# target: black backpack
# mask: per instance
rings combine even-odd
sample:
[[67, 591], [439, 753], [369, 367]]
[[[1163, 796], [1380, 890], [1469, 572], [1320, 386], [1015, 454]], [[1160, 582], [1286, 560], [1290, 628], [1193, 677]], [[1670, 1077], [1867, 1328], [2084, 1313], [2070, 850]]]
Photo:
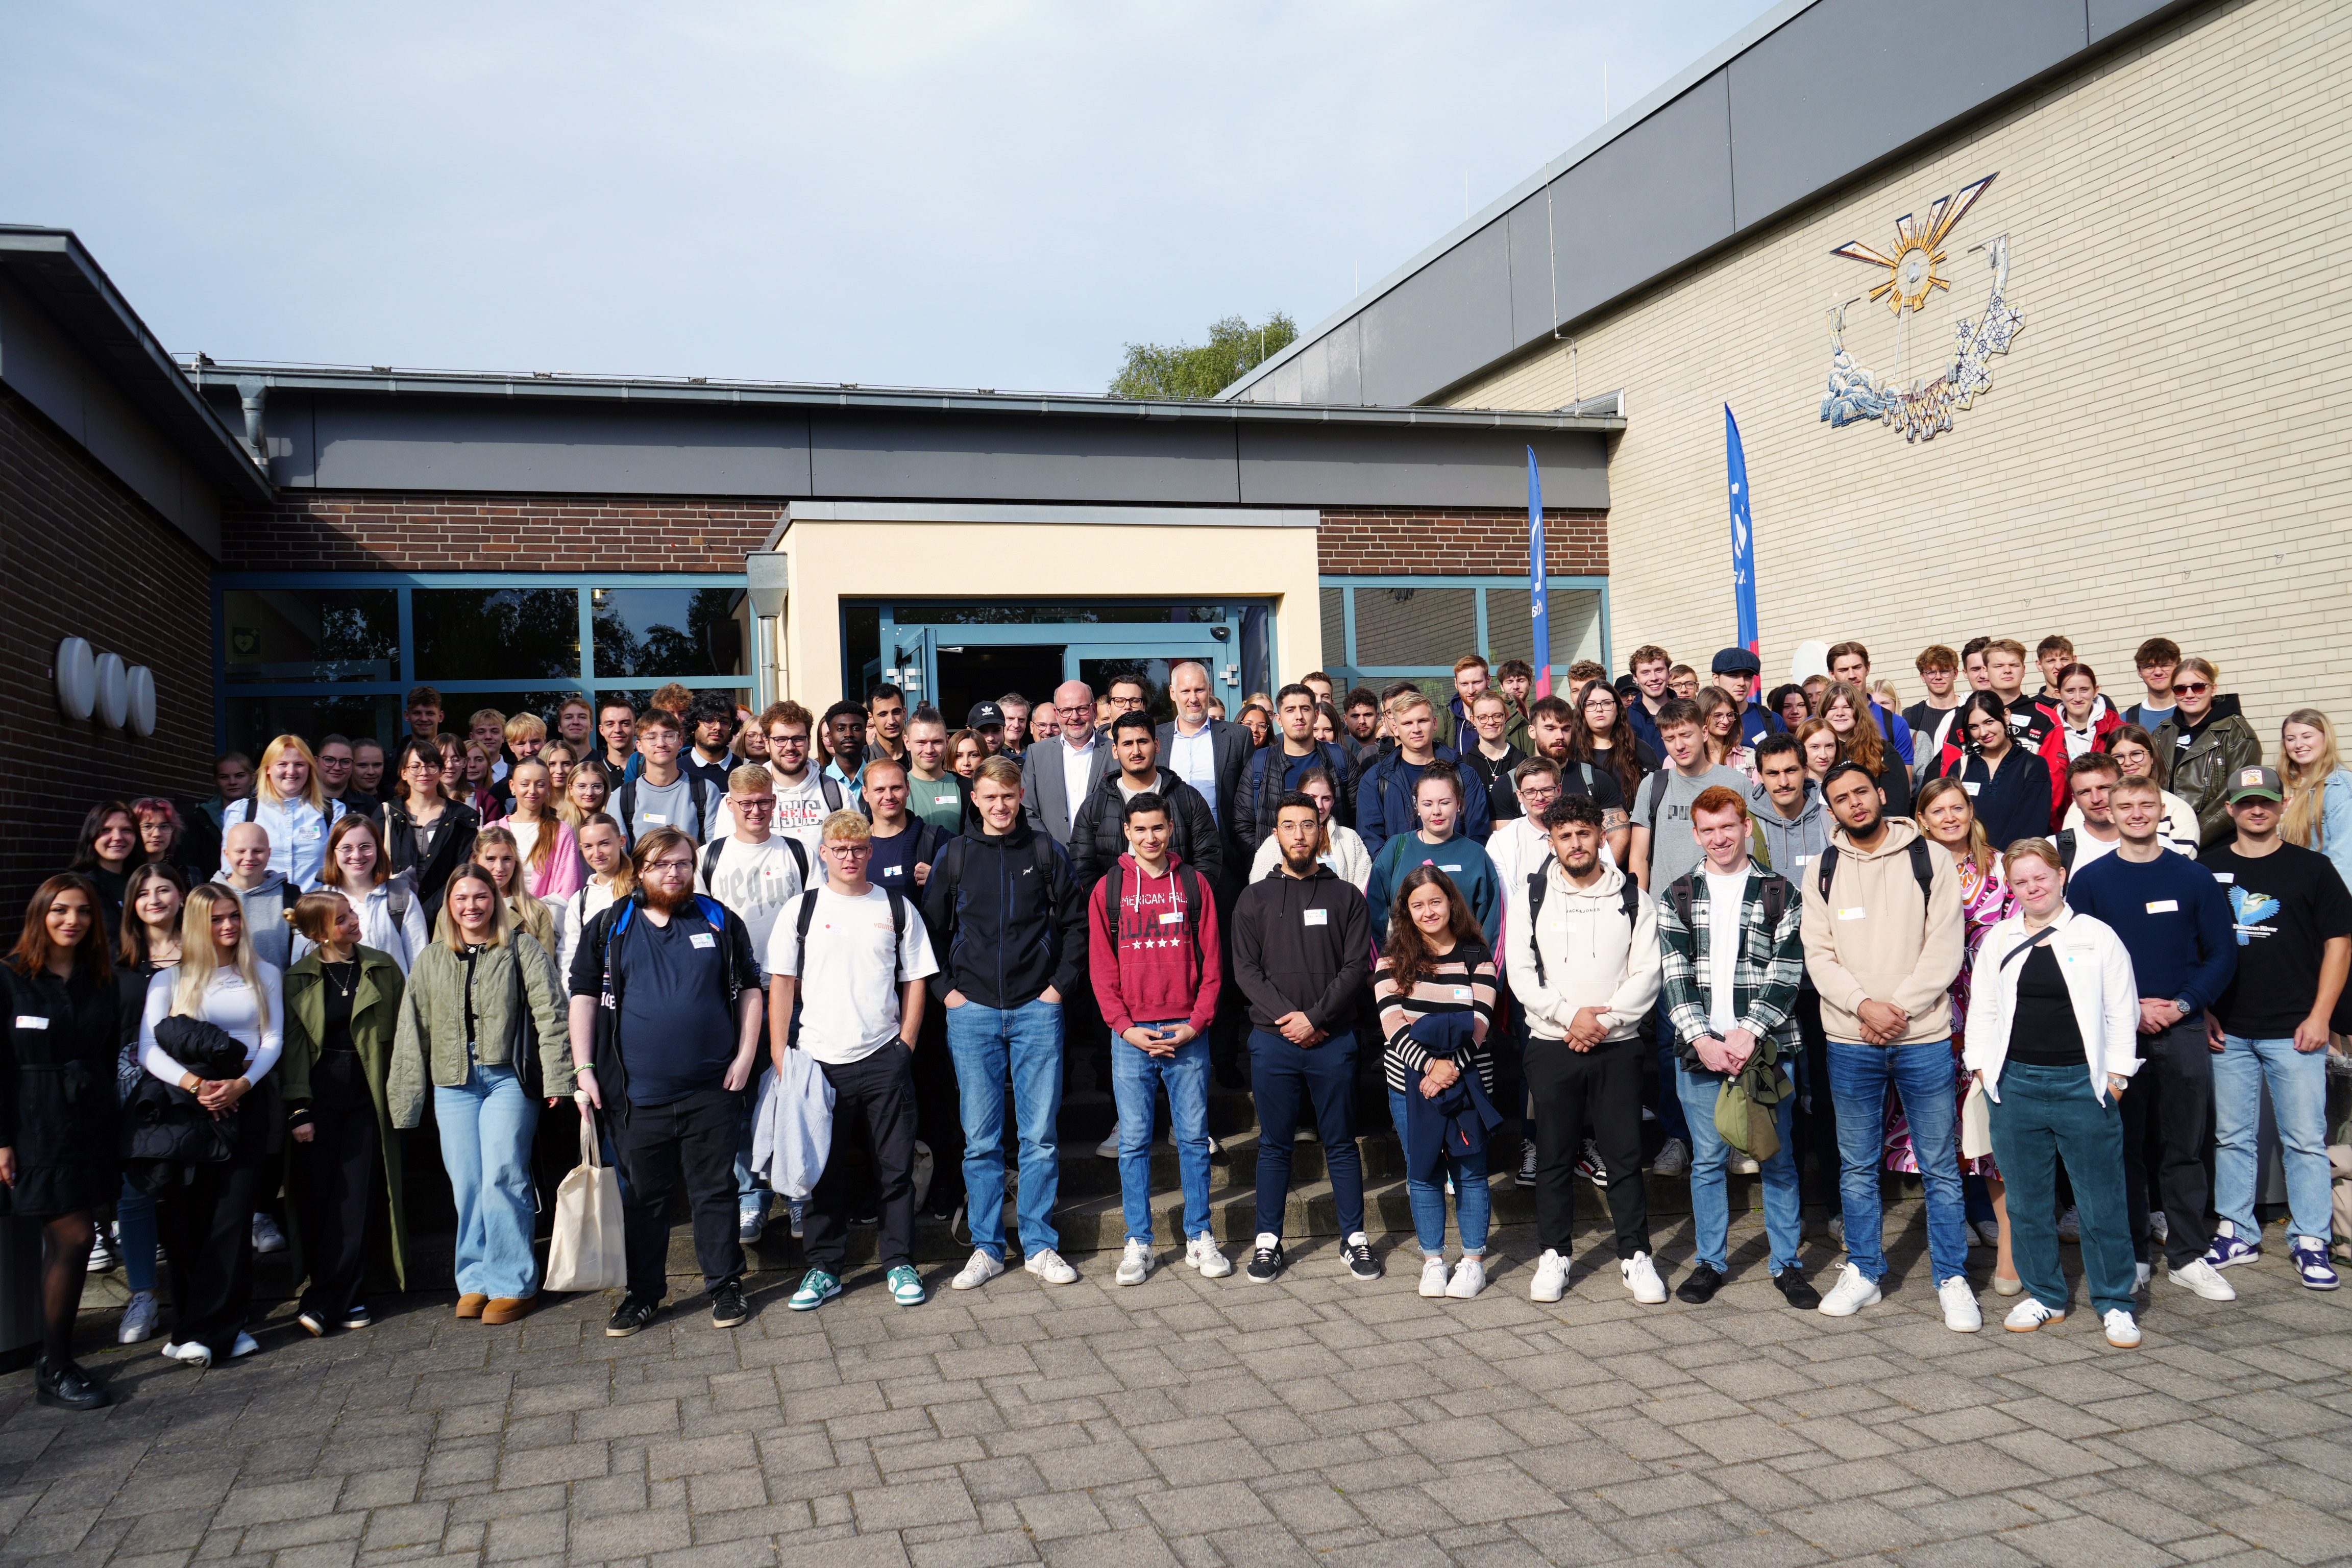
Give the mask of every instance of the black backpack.
[[[1931, 899], [1933, 869], [1929, 847], [1924, 837], [1913, 839], [1907, 847], [1913, 875], [1921, 889], [1924, 904]], [[1824, 900], [1828, 898], [1833, 874], [1841, 854], [1840, 847], [1832, 842], [1823, 849], [1818, 859], [1818, 892]]]
[[[702, 849], [699, 868], [702, 884], [706, 889], [710, 887], [724, 847], [730, 839], [715, 839]], [[796, 837], [790, 834], [778, 835], [794, 861], [799, 878], [805, 889], [809, 884], [810, 863], [806, 847]]]
[[[633, 852], [635, 847], [635, 810], [639, 777], [626, 779], [614, 798], [616, 817], [626, 847]], [[708, 837], [704, 781], [682, 766], [680, 778], [688, 784], [688, 793], [693, 807], [695, 823], [694, 838], [698, 845]]]
[[[1787, 880], [1768, 870], [1764, 879], [1761, 900], [1768, 927], [1776, 931], [1786, 911], [1790, 889]], [[1680, 921], [1686, 930], [1692, 927], [1696, 892], [1696, 879], [1700, 873], [1695, 871], [1676, 879], [1666, 890], [1666, 896], [1672, 902]]]
[[[1536, 931], [1536, 922], [1548, 893], [1548, 874], [1550, 868], [1547, 867], [1530, 874], [1528, 880], [1528, 915], [1530, 945], [1538, 984], [1548, 984], [1546, 967]], [[1621, 908], [1630, 925], [1637, 921], [1642, 891], [1635, 879], [1629, 873], [1621, 873], [1622, 877], [1620, 892]]]
[[[894, 982], [904, 982], [903, 949], [906, 932], [907, 900], [899, 891], [884, 887], [883, 891], [888, 902], [894, 935]], [[796, 979], [804, 976], [806, 939], [820, 889], [809, 889], [799, 897], [799, 908], [794, 923]]]
[[[1183, 890], [1185, 927], [1192, 944], [1197, 965], [1205, 970], [1205, 963], [1202, 944], [1200, 915], [1207, 896], [1202, 879], [1189, 863], [1180, 862], [1177, 867]], [[1123, 865], [1115, 859], [1105, 876], [1106, 889], [1105, 910], [1109, 921], [1109, 933], [1115, 951], [1117, 941], [1117, 912], [1122, 895]]]

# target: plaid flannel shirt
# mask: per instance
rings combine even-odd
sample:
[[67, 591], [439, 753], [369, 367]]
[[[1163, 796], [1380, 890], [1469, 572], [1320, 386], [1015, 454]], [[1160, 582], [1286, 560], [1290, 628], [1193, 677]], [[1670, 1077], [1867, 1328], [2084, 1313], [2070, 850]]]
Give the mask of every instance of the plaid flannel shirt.
[[[1767, 879], [1785, 880], [1751, 862], [1741, 902], [1740, 945], [1735, 965], [1733, 1009], [1740, 1026], [1787, 1049], [1797, 1035], [1793, 1009], [1804, 974], [1801, 896], [1792, 884], [1777, 929], [1767, 927], [1762, 892]], [[1691, 872], [1657, 896], [1657, 928], [1662, 957], [1663, 1004], [1674, 1032], [1675, 1049], [1687, 1066], [1697, 1062], [1690, 1042], [1711, 1033], [1706, 981], [1710, 963], [1710, 903], [1701, 869]], [[1674, 897], [1675, 889], [1686, 885], [1692, 917], [1685, 922]]]

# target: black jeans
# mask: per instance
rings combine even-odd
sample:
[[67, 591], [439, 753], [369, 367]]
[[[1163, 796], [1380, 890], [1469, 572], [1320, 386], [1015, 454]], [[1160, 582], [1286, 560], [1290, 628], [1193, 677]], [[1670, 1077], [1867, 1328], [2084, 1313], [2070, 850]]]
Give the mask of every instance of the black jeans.
[[374, 1107], [362, 1086], [360, 1104], [348, 1109], [312, 1108], [313, 1141], [292, 1144], [296, 1205], [309, 1279], [300, 1307], [336, 1323], [364, 1301], [367, 1220], [381, 1163], [380, 1132]]
[[1607, 1199], [1613, 1221], [1616, 1253], [1621, 1260], [1651, 1251], [1642, 1164], [1642, 1057], [1648, 1048], [1639, 1036], [1580, 1053], [1560, 1039], [1532, 1037], [1524, 1059], [1528, 1086], [1536, 1106], [1538, 1156], [1537, 1188], [1538, 1225], [1544, 1247], [1567, 1258], [1572, 1254], [1572, 1195], [1580, 1131], [1588, 1121], [1608, 1174]]
[[667, 1295], [667, 1208], [682, 1175], [690, 1205], [698, 1263], [709, 1290], [742, 1277], [746, 1260], [739, 1239], [734, 1162], [746, 1097], [740, 1092], [711, 1088], [660, 1106], [631, 1105], [614, 1130], [616, 1152], [625, 1190], [624, 1214], [628, 1298], [658, 1304]]
[[216, 1362], [226, 1362], [247, 1320], [252, 1295], [252, 1220], [267, 1160], [265, 1116], [277, 1100], [256, 1092], [245, 1097], [251, 1104], [240, 1107], [238, 1147], [228, 1161], [194, 1166], [191, 1183], [160, 1195], [159, 1216], [171, 1267], [175, 1313], [174, 1342], [206, 1345]]
[[1800, 1177], [1801, 1203], [1842, 1214], [1835, 1104], [1829, 1085], [1826, 1036], [1822, 1023], [1820, 995], [1809, 986], [1801, 988], [1794, 1008], [1801, 1048], [1792, 1066], [1801, 1098], [1793, 1119], [1794, 1155]]
[[2172, 1267], [2182, 1267], [2204, 1256], [2211, 1239], [2206, 1217], [2211, 1187], [2206, 1160], [2213, 1137], [2211, 1054], [2206, 1039], [2204, 1016], [2201, 1013], [2157, 1034], [2138, 1037], [2143, 1064], [2122, 1098], [2126, 1201], [2137, 1261], [2152, 1261], [2146, 1135], [2152, 1122], [2159, 1150], [2155, 1183], [2169, 1229], [2164, 1250]]
[[964, 1138], [961, 1111], [960, 1089], [946, 1036], [946, 1007], [929, 1003], [910, 1064], [919, 1137], [932, 1154], [932, 1176], [926, 1205], [935, 1214], [949, 1215], [965, 1196], [963, 1174]]
[[826, 1165], [803, 1211], [803, 1251], [809, 1265], [838, 1277], [846, 1258], [852, 1131], [863, 1126], [879, 1193], [879, 1258], [884, 1268], [912, 1264], [913, 1226], [912, 1164], [917, 1117], [910, 1053], [895, 1041], [855, 1064], [818, 1064], [835, 1092], [833, 1136]]

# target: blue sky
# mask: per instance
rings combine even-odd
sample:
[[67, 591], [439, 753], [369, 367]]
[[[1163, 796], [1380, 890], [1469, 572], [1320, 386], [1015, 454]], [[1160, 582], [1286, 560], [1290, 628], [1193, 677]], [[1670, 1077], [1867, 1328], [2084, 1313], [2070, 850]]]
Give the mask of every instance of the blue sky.
[[1767, 7], [1767, 0], [1650, 0], [1643, 5], [1051, 5], [991, 0], [952, 5], [263, 4], [11, 5], [0, 19], [0, 220], [74, 227], [171, 350], [222, 358], [1101, 392], [1128, 341], [1197, 341], [1213, 318], [1285, 310], [1306, 327], [1442, 234], [1485, 203], [1602, 123], [1603, 72], [1618, 111]]

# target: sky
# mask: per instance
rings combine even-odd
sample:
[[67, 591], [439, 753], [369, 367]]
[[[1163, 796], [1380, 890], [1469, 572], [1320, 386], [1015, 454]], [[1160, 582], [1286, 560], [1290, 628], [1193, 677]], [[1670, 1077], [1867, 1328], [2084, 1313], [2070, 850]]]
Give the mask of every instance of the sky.
[[0, 221], [72, 227], [169, 350], [219, 359], [1101, 393], [1131, 342], [1201, 342], [1213, 320], [1284, 311], [1308, 328], [1487, 202], [1603, 124], [1634, 100], [1768, 8], [1769, 0], [1647, 0], [1643, 4], [1050, 4], [1002, 0], [932, 5], [414, 3], [379, 6], [178, 2], [8, 5], [0, 25]]

